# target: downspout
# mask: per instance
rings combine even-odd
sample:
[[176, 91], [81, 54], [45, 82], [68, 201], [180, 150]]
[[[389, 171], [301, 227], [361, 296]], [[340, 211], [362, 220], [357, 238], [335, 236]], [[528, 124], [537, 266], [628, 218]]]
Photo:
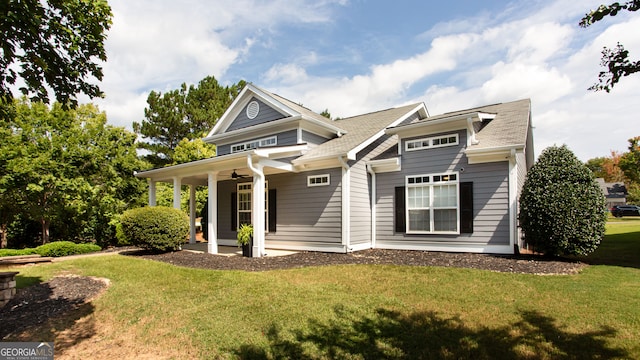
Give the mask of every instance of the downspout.
[[342, 198], [342, 244], [346, 252], [350, 250], [350, 174], [349, 172], [350, 168], [348, 164], [344, 159], [343, 156], [339, 156], [338, 160], [342, 167], [342, 192], [341, 190]]
[[[259, 202], [263, 208], [265, 203], [264, 192], [265, 176], [262, 170], [261, 166], [254, 167], [250, 153], [247, 156], [247, 166], [254, 174], [254, 176], [259, 180], [254, 179], [253, 194], [253, 204], [254, 208]], [[262, 257], [265, 253], [264, 210], [259, 215], [254, 212], [253, 217], [254, 240], [255, 242], [253, 248], [253, 257]], [[261, 189], [257, 189], [256, 184], [261, 184]]]
[[514, 253], [519, 253], [519, 239], [517, 239], [517, 199], [517, 178], [518, 174], [517, 169], [516, 149], [511, 149], [509, 160], [509, 180], [508, 184], [509, 194], [509, 225], [510, 245]]
[[376, 194], [377, 196], [376, 187], [376, 174], [370, 165], [366, 166], [367, 171], [371, 176], [371, 248], [376, 248]]

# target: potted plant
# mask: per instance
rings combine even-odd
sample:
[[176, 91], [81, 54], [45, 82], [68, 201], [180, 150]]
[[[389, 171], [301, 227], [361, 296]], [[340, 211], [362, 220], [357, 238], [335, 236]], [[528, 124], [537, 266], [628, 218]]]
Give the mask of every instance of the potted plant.
[[238, 245], [242, 247], [243, 256], [248, 257], [252, 257], [253, 233], [253, 226], [250, 224], [242, 224], [237, 232], [237, 241]]

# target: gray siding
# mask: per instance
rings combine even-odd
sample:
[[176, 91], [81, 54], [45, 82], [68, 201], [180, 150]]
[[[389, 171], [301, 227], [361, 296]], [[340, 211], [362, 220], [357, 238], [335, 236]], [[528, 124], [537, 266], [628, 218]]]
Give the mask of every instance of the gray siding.
[[[266, 246], [273, 248], [284, 247], [293, 248], [314, 247], [318, 248], [329, 247], [335, 248], [341, 246], [342, 242], [341, 229], [341, 169], [337, 168], [298, 174], [290, 173], [267, 176], [267, 180], [269, 189], [276, 189], [276, 211], [277, 223], [276, 231], [271, 231], [266, 234]], [[218, 183], [218, 227], [220, 239], [235, 239], [236, 233], [231, 228], [231, 194], [236, 191], [237, 181], [224, 181]], [[330, 186], [307, 187], [307, 175], [330, 174]]]
[[[403, 140], [402, 168], [401, 172], [383, 173], [377, 175], [376, 217], [377, 247], [412, 244], [419, 245], [439, 244], [474, 245], [509, 245], [508, 192], [508, 162], [469, 165], [463, 152], [466, 141], [466, 131], [458, 131], [460, 145], [452, 147], [447, 147], [409, 152], [404, 151], [404, 142]], [[447, 235], [419, 235], [399, 233], [394, 233], [394, 188], [400, 186], [405, 186], [405, 176], [412, 175], [447, 172], [448, 171], [460, 171], [459, 182], [473, 181], [474, 230], [473, 234]]]
[[351, 191], [350, 194], [350, 240], [351, 245], [371, 244], [372, 235], [371, 232], [371, 180], [366, 168], [366, 162], [375, 157], [394, 145], [396, 141], [385, 135], [358, 153], [356, 162], [351, 165], [350, 172]]
[[284, 116], [280, 113], [266, 104], [255, 98], [252, 98], [249, 103], [254, 100], [258, 102], [259, 106], [259, 112], [257, 116], [253, 119], [249, 119], [246, 114], [246, 108], [248, 105], [244, 107], [238, 116], [234, 119], [232, 123], [226, 131], [230, 131], [245, 128], [267, 122], [284, 118]]
[[415, 113], [406, 119], [398, 125], [396, 126], [406, 125], [412, 123], [412, 122], [420, 119], [419, 113], [417, 112]]
[[[277, 231], [268, 233], [266, 238], [267, 244], [275, 247], [280, 244], [307, 246], [333, 246], [342, 244], [341, 227], [341, 169], [337, 168], [296, 174], [280, 174], [267, 177], [270, 189], [276, 189], [277, 205]], [[307, 175], [330, 174], [330, 186], [307, 187]]]
[[277, 146], [297, 145], [297, 130], [290, 130], [281, 133], [275, 134], [267, 134], [259, 136], [260, 137], [251, 138], [241, 141], [236, 141], [232, 143], [217, 144], [217, 156], [227, 155], [231, 153], [231, 145], [250, 141], [270, 137], [275, 135], [277, 138]]
[[329, 140], [329, 139], [326, 138], [322, 136], [303, 130], [302, 131], [302, 141], [312, 146], [321, 144]]

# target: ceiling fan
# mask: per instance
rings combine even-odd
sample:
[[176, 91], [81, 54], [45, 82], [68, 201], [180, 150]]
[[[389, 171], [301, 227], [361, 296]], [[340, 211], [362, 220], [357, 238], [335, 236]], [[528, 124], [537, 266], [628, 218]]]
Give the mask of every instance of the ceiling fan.
[[247, 177], [249, 177], [246, 175], [238, 174], [235, 169], [234, 170], [231, 175], [231, 179], [235, 180], [240, 179]]

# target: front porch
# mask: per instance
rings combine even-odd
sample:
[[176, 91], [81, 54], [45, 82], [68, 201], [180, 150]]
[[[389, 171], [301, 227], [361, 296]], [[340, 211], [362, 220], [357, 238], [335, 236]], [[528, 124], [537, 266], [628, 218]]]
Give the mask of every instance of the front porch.
[[[254, 228], [253, 241], [253, 257], [259, 257], [267, 255], [265, 247], [265, 202], [266, 176], [284, 173], [290, 173], [295, 171], [290, 162], [279, 160], [298, 156], [306, 149], [306, 145], [295, 145], [252, 150], [239, 153], [235, 153], [143, 172], [134, 174], [140, 178], [147, 178], [149, 183], [149, 206], [156, 206], [156, 183], [161, 182], [173, 184], [173, 206], [179, 209], [181, 205], [181, 188], [184, 184], [189, 186], [189, 204], [190, 230], [189, 246], [194, 246], [199, 249], [204, 246], [204, 252], [215, 254], [220, 253], [221, 249], [227, 245], [235, 244], [235, 239], [227, 241], [220, 238], [218, 223], [218, 209], [219, 195], [227, 195], [218, 193], [218, 184], [222, 182], [237, 182], [242, 178], [250, 187], [249, 196], [246, 201], [250, 208], [242, 210], [243, 219], [237, 213], [230, 216], [238, 216], [237, 225], [250, 221]], [[197, 186], [204, 186], [208, 188], [208, 207], [206, 211], [206, 221], [201, 224], [202, 228], [207, 230], [208, 236], [208, 243], [198, 244], [196, 240], [196, 215], [195, 195]]]

